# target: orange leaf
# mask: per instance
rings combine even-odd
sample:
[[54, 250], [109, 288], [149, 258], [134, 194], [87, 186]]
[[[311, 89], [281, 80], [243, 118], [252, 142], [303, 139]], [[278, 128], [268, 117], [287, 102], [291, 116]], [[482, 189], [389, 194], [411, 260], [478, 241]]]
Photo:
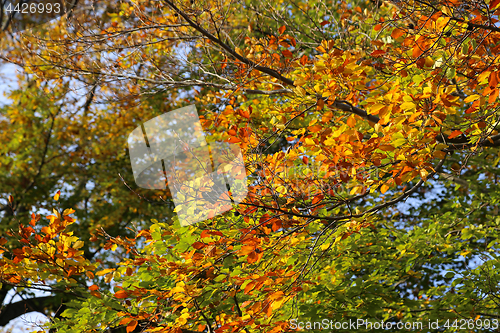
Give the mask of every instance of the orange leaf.
[[463, 134], [463, 132], [459, 130], [456, 130], [452, 132], [448, 137], [450, 139], [452, 139], [462, 134]]
[[400, 29], [396, 28], [395, 28], [391, 34], [391, 37], [395, 39], [396, 39], [404, 35], [404, 31]]
[[313, 198], [312, 205], [314, 205], [323, 200], [324, 198], [325, 197], [321, 194], [320, 194], [318, 195], [317, 195]]
[[252, 289], [253, 291], [253, 289], [255, 286], [255, 282], [251, 282], [247, 284], [244, 290], [245, 295], [246, 294], [249, 294]]
[[332, 22], [328, 21], [323, 21], [319, 24], [322, 26], [324, 26]]
[[491, 89], [495, 88], [498, 84], [498, 74], [495, 70], [494, 72], [491, 72], [489, 79], [489, 85], [490, 89]]
[[384, 194], [389, 188], [389, 186], [388, 186], [384, 184], [384, 185], [381, 186], [381, 193]]
[[94, 291], [98, 290], [99, 288], [99, 286], [98, 286], [94, 284], [95, 285], [90, 286], [89, 289], [89, 290]]
[[91, 291], [91, 292], [90, 294], [95, 297], [100, 298], [101, 298], [101, 294], [99, 292], [95, 291]]
[[278, 30], [280, 34], [283, 34], [286, 29], [286, 26], [281, 26]]
[[13, 200], [13, 196], [11, 195], [9, 195], [8, 199], [9, 203], [11, 203], [12, 205]]
[[285, 51], [282, 51], [283, 56], [289, 58], [291, 58], [293, 56], [292, 52], [288, 50], [283, 50]]
[[346, 122], [349, 127], [354, 127], [356, 123], [356, 120], [354, 116], [352, 114], [347, 120], [347, 122]]
[[[422, 42], [422, 44], [417, 44], [413, 47], [412, 54], [413, 57], [416, 58], [420, 57], [424, 52], [425, 50], [425, 46]], [[425, 63], [425, 60], [424, 61]]]
[[[243, 117], [248, 118], [246, 119], [250, 119], [250, 114], [248, 110], [244, 110], [240, 109], [239, 112], [239, 114]], [[288, 52], [290, 52], [289, 50]]]
[[127, 333], [129, 333], [133, 331], [136, 327], [138, 323], [136, 320], [133, 320], [129, 322], [126, 328]]
[[319, 100], [318, 98], [317, 105], [317, 110], [322, 110], [324, 107], [324, 100], [320, 98]]
[[489, 103], [494, 103], [496, 100], [499, 94], [499, 89], [492, 89], [492, 92], [489, 97], [488, 100]]
[[376, 31], [380, 31], [382, 29], [382, 25], [381, 24], [377, 24], [376, 26], [375, 24], [374, 30]]
[[227, 139], [227, 142], [232, 143], [237, 143], [241, 142], [241, 140], [235, 137], [231, 137], [228, 141]]
[[303, 55], [300, 60], [301, 65], [304, 65], [302, 66], [306, 65], [308, 58], [306, 55]]
[[258, 261], [262, 258], [263, 254], [263, 253], [261, 250], [259, 253], [255, 251], [249, 254], [247, 258], [247, 262], [251, 264], [252, 263], [254, 263]]
[[316, 50], [322, 53], [326, 53], [327, 52], [325, 48], [324, 47], [320, 45], [321, 46], [316, 47]]
[[133, 319], [134, 318], [126, 317], [122, 319], [119, 323], [119, 325], [125, 325], [132, 321]]
[[120, 290], [119, 290], [113, 295], [117, 298], [119, 298], [119, 299], [128, 297], [128, 293], [124, 290], [122, 289]]

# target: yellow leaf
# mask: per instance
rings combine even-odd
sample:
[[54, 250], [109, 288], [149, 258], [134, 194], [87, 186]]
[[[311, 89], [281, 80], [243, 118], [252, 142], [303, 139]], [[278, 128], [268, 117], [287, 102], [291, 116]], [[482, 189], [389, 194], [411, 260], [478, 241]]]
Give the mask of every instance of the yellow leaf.
[[372, 105], [369, 109], [370, 113], [373, 114], [378, 114], [381, 109], [385, 107], [385, 105], [383, 104], [376, 104]]
[[297, 95], [301, 97], [307, 96], [306, 95], [306, 90], [299, 86], [298, 87], [294, 89]]
[[430, 67], [432, 67], [434, 64], [434, 60], [430, 57], [426, 57], [425, 60], [425, 66]]
[[402, 145], [406, 142], [406, 138], [405, 137], [402, 133], [398, 132], [392, 135], [392, 144], [394, 147], [398, 147]]
[[447, 7], [447, 6], [443, 6], [442, 5], [441, 10], [445, 15], [450, 17], [454, 15], [451, 12], [450, 8]]
[[100, 271], [95, 274], [95, 275], [100, 276], [101, 276], [105, 275], [114, 271], [116, 269], [109, 268], [107, 269], [105, 269]]
[[306, 144], [309, 145], [316, 145], [315, 141], [310, 138], [306, 138], [305, 141]]
[[304, 85], [307, 81], [303, 78], [300, 78], [296, 80], [295, 79], [294, 84], [296, 86], [300, 86]]
[[472, 252], [468, 251], [465, 250], [461, 252], [460, 255], [464, 257], [465, 257]]
[[358, 185], [354, 187], [353, 187], [350, 192], [350, 195], [353, 195], [361, 192], [362, 186]]
[[478, 76], [477, 80], [479, 84], [485, 84], [482, 82], [487, 81], [486, 83], [487, 83], [490, 76], [491, 72], [490, 71], [486, 71], [484, 72]]
[[404, 111], [414, 110], [416, 109], [416, 105], [412, 102], [406, 102], [402, 104], [401, 104], [400, 108]]
[[476, 94], [475, 95], [467, 96], [469, 97], [465, 98], [464, 102], [467, 103], [472, 102], [480, 98], [481, 96]]
[[55, 201], [59, 201], [58, 200], [60, 196], [60, 190], [55, 194], [54, 199]]
[[58, 211], [54, 208], [53, 207], [53, 212], [59, 220], [62, 220], [62, 217]]
[[77, 249], [81, 248], [84, 244], [84, 242], [79, 240], [80, 241], [76, 241], [73, 245], [72, 248]]
[[184, 288], [177, 286], [171, 289], [172, 294], [173, 293], [175, 293], [184, 292], [185, 290]]
[[67, 209], [65, 209], [63, 213], [64, 216], [69, 215], [75, 212], [76, 211], [70, 208]]
[[390, 187], [385, 184], [384, 183], [381, 187], [381, 193], [384, 194], [389, 188]]
[[286, 194], [287, 190], [286, 187], [285, 187], [281, 185], [277, 187], [276, 190], [278, 192], [282, 194]]

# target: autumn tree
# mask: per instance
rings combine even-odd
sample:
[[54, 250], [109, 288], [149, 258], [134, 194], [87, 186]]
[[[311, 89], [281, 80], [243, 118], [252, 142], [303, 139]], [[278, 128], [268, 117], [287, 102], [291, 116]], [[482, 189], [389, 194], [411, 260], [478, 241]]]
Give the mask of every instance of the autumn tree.
[[[19, 78], [20, 89], [11, 93], [12, 103], [2, 108], [2, 141], [8, 142], [0, 160], [4, 180], [0, 276], [4, 298], [9, 289], [24, 293], [37, 288], [50, 291], [53, 296], [3, 305], [0, 325], [29, 309], [43, 311], [54, 317], [47, 327], [54, 331], [269, 332], [294, 331], [294, 322], [354, 321], [402, 323], [439, 321], [442, 331], [490, 331], [498, 328], [498, 195], [497, 187], [500, 139], [498, 105], [499, 1], [279, 1], [134, 1], [82, 1], [83, 10], [3, 39], [4, 61], [18, 65], [27, 75]], [[127, 134], [146, 120], [188, 104], [196, 104], [208, 139], [238, 144], [243, 152], [248, 179], [249, 195], [235, 210], [191, 226], [180, 227], [168, 191], [138, 189], [134, 184], [126, 149]], [[44, 220], [35, 212], [42, 207], [53, 212]], [[374, 330], [361, 325], [357, 330], [369, 332]], [[419, 202], [405, 210], [403, 203]]]

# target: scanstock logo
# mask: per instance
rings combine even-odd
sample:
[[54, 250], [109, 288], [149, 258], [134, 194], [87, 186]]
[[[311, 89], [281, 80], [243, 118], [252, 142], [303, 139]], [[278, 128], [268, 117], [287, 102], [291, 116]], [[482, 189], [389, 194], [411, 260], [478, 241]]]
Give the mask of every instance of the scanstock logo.
[[245, 167], [241, 151], [238, 145], [222, 142], [207, 143], [195, 106], [192, 105], [163, 114], [148, 121], [134, 130], [128, 137], [128, 144], [132, 169], [137, 186], [147, 189], [169, 189], [172, 197], [181, 226], [193, 224], [213, 217], [229, 210], [244, 199], [248, 193]]

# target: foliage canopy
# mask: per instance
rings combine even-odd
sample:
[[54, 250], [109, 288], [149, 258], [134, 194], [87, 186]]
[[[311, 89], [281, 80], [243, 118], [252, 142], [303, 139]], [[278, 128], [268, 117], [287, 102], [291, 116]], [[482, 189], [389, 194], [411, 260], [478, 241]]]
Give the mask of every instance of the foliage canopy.
[[[4, 198], [0, 228], [0, 299], [5, 302], [14, 291], [25, 298], [0, 307], [0, 326], [29, 310], [52, 316], [47, 328], [54, 332], [293, 332], [290, 320], [345, 322], [351, 320], [402, 322], [472, 320], [474, 328], [449, 325], [444, 331], [490, 331], [499, 318], [500, 270], [498, 258], [500, 127], [500, 50], [500, 0], [358, 1], [295, 0], [269, 1], [162, 0], [100, 1], [83, 0], [69, 15], [22, 32], [3, 31], [1, 59], [24, 69], [17, 79], [18, 88], [9, 92], [10, 103], [0, 108], [0, 192]], [[248, 177], [249, 197], [234, 210], [192, 226], [180, 227], [168, 191], [137, 189], [134, 184], [126, 145], [127, 135], [146, 120], [191, 103], [196, 105], [209, 139], [237, 143], [243, 150]], [[49, 296], [33, 296], [33, 290], [46, 290]]]

